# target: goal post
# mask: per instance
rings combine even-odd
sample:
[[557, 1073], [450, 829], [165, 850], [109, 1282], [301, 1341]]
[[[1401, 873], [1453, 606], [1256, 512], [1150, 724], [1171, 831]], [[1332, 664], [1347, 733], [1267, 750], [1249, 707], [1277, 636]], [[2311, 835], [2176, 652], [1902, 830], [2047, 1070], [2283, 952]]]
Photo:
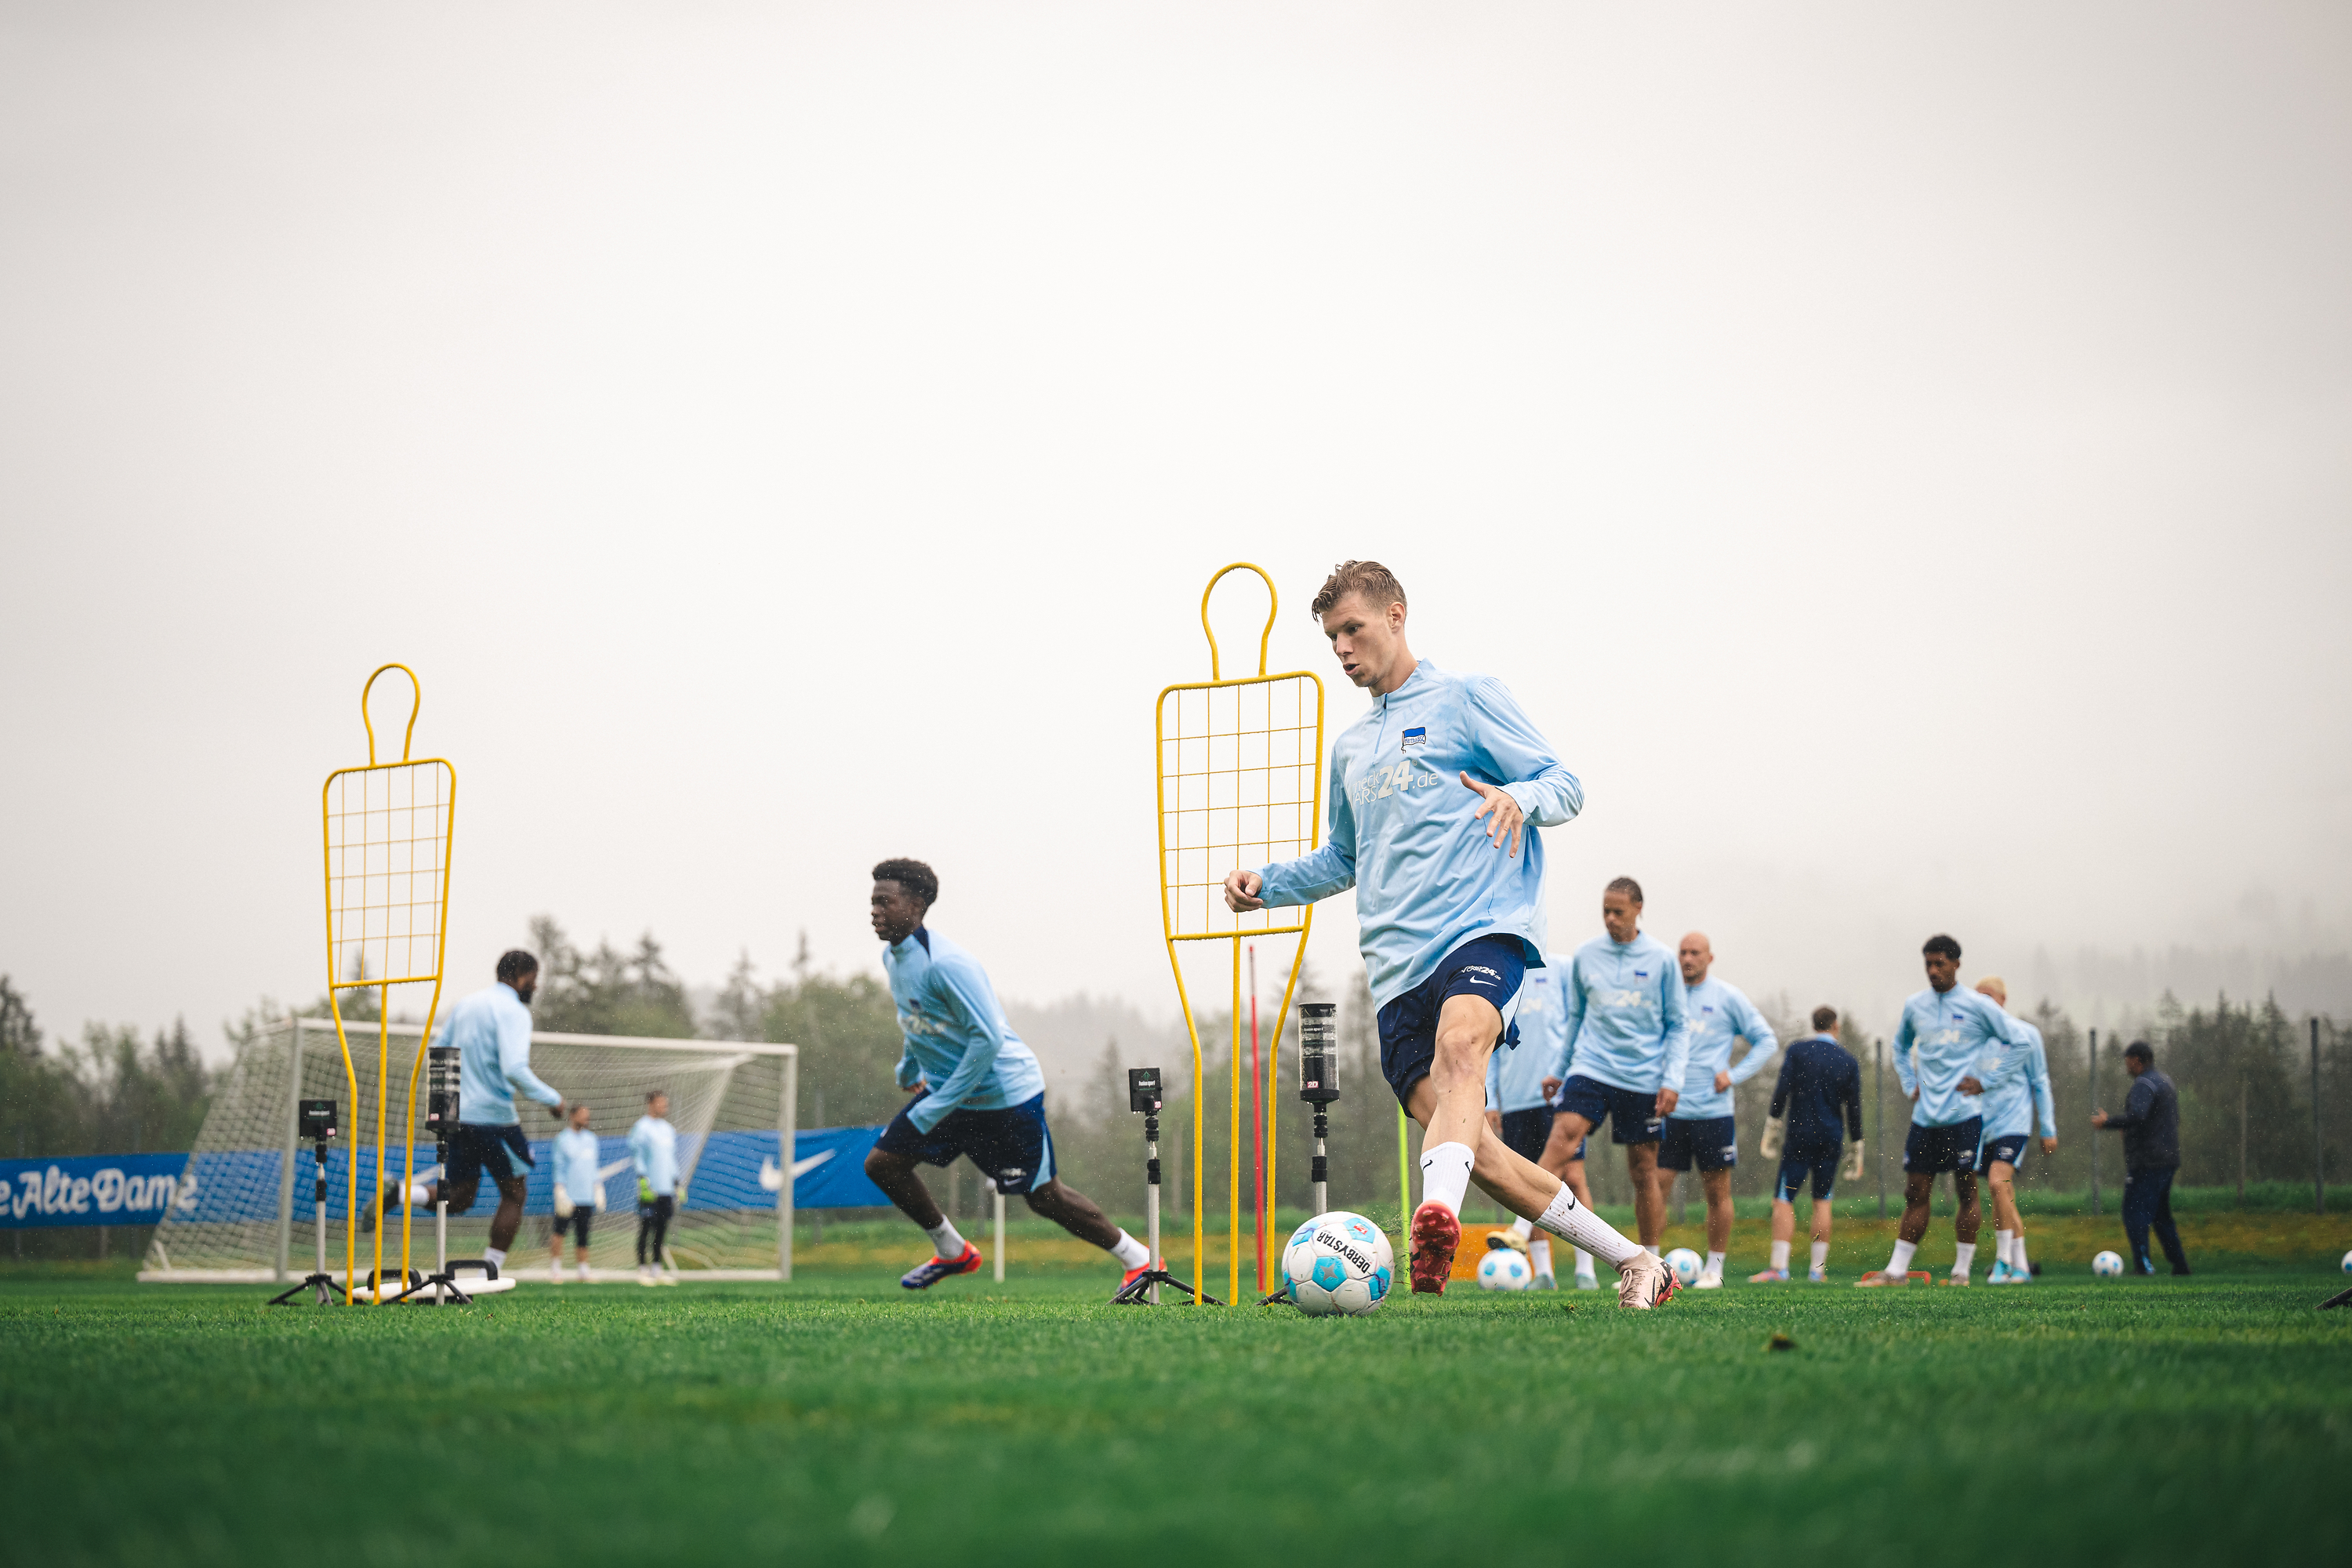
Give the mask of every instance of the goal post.
[[[534, 1033], [532, 1068], [572, 1102], [587, 1103], [599, 1141], [604, 1210], [591, 1224], [593, 1278], [626, 1278], [634, 1259], [636, 1178], [625, 1140], [651, 1090], [669, 1094], [684, 1196], [668, 1229], [669, 1248], [683, 1279], [791, 1279], [798, 1050], [792, 1044]], [[386, 1082], [395, 1094], [414, 1074], [427, 1026], [411, 1021], [373, 1026], [388, 1045], [383, 1072], [364, 1051], [344, 1056], [333, 1019], [295, 1016], [270, 1023], [239, 1053], [195, 1140], [177, 1200], [156, 1228], [140, 1279], [146, 1282], [260, 1283], [288, 1279], [290, 1259], [307, 1252], [309, 1212], [294, 1201], [298, 1175], [312, 1160], [298, 1136], [297, 1102], [355, 1090], [372, 1103]], [[553, 1217], [552, 1137], [562, 1125], [533, 1106], [523, 1113], [534, 1168], [526, 1172], [525, 1226], [507, 1273], [523, 1272], [533, 1240], [544, 1248]], [[374, 1193], [378, 1152], [352, 1138], [329, 1148], [329, 1250], [355, 1251], [352, 1177], [356, 1164], [361, 1194]], [[485, 1244], [499, 1194], [486, 1185], [470, 1211], [450, 1215], [451, 1241]], [[429, 1176], [435, 1148], [430, 1140], [385, 1155], [383, 1168]]]

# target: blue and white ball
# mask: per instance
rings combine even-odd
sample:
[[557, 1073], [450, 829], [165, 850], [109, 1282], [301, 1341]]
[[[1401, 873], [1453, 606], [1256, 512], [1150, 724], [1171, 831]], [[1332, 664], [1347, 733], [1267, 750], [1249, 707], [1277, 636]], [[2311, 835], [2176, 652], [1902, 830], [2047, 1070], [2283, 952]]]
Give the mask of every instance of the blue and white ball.
[[1679, 1247], [1665, 1253], [1663, 1261], [1674, 1275], [1679, 1286], [1688, 1288], [1695, 1284], [1701, 1272], [1704, 1262], [1697, 1253], [1686, 1247]]
[[1526, 1255], [1515, 1249], [1491, 1249], [1484, 1255], [1477, 1268], [1477, 1281], [1482, 1289], [1517, 1291], [1527, 1289], [1532, 1281], [1532, 1271]]
[[2341, 1267], [2346, 1273], [2352, 1273], [2352, 1251], [2347, 1251], [2343, 1258]]
[[1337, 1211], [1316, 1217], [1298, 1227], [1285, 1247], [1281, 1266], [1290, 1299], [1305, 1315], [1360, 1315], [1377, 1310], [1389, 1295], [1394, 1279], [1393, 1254], [1390, 1240], [1376, 1225], [1358, 1214]]
[[2092, 1261], [2092, 1271], [2095, 1276], [2105, 1278], [2119, 1277], [2124, 1271], [2124, 1261], [2118, 1254], [2111, 1250], [2102, 1250], [2096, 1254]]

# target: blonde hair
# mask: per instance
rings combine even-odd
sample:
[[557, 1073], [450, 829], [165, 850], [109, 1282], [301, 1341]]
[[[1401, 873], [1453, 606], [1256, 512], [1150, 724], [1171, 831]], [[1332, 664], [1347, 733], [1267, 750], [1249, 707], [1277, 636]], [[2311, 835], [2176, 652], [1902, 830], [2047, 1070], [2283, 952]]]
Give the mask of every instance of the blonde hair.
[[2008, 997], [2008, 988], [2000, 975], [1984, 975], [1976, 984], [1975, 989], [1980, 994], [1997, 994], [2004, 1003]]

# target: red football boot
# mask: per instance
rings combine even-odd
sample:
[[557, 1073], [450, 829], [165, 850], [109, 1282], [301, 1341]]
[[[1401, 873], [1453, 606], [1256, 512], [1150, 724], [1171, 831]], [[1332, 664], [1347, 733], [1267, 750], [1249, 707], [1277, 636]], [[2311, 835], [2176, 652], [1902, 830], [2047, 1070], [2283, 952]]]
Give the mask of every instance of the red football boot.
[[1410, 1270], [1412, 1293], [1444, 1294], [1462, 1233], [1456, 1214], [1441, 1204], [1426, 1201], [1414, 1211], [1410, 1228]]

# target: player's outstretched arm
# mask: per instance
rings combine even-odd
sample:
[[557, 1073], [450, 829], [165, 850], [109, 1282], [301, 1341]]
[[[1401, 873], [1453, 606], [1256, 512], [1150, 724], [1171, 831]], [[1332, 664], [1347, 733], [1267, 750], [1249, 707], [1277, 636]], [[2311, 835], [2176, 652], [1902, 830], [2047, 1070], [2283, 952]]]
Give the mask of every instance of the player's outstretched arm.
[[1489, 677], [1469, 682], [1466, 698], [1478, 748], [1487, 765], [1484, 771], [1508, 794], [1528, 822], [1538, 827], [1562, 825], [1581, 810], [1583, 796], [1581, 785], [1503, 683]]
[[1339, 750], [1335, 747], [1329, 768], [1327, 841], [1321, 847], [1297, 859], [1271, 864], [1256, 871], [1237, 868], [1226, 876], [1223, 890], [1228, 909], [1239, 914], [1266, 908], [1309, 904], [1352, 888], [1356, 882], [1356, 835]]

